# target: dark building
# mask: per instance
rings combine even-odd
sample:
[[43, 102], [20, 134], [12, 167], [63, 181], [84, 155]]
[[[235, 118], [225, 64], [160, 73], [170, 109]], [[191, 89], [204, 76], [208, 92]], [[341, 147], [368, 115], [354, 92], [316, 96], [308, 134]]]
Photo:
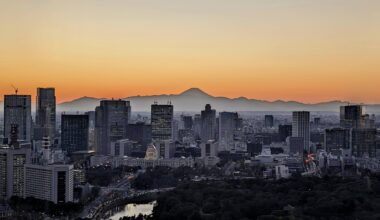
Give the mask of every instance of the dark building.
[[376, 157], [376, 144], [377, 144], [376, 140], [377, 130], [375, 129], [352, 129], [352, 140], [351, 144], [352, 148], [352, 152], [353, 156], [359, 157], [368, 156], [371, 158]]
[[264, 121], [265, 127], [273, 127], [274, 125], [274, 116], [272, 115], [265, 115], [265, 119]]
[[201, 111], [201, 138], [203, 143], [207, 143], [210, 140], [216, 140], [216, 128], [217, 130], [216, 123], [216, 110], [212, 109], [210, 104], [208, 104], [205, 106], [205, 110]]
[[262, 143], [258, 143], [250, 142], [252, 143], [247, 143], [247, 152], [251, 155], [249, 156], [254, 156], [259, 155], [262, 151]]
[[36, 109], [36, 118], [34, 132], [34, 140], [41, 140], [45, 137], [49, 137], [52, 143], [55, 137], [56, 127], [56, 105], [55, 88], [37, 88]]
[[171, 140], [173, 137], [172, 133], [173, 125], [173, 112], [174, 110], [173, 105], [169, 104], [167, 105], [163, 105], [153, 104], [151, 107], [151, 121], [152, 135], [152, 139], [153, 141], [162, 140]]
[[76, 151], [84, 151], [88, 150], [89, 127], [89, 115], [67, 115], [63, 114], [61, 117], [61, 148], [70, 154]]
[[13, 125], [17, 125], [18, 129], [18, 138], [23, 141], [30, 142], [32, 135], [32, 128], [31, 105], [31, 95], [19, 95], [5, 95], [4, 98], [4, 137], [8, 140], [10, 140], [10, 136], [11, 130]]
[[291, 136], [292, 134], [292, 125], [279, 125], [278, 129], [279, 131], [279, 137], [280, 141], [285, 142], [287, 137]]
[[351, 134], [350, 129], [336, 128], [332, 128], [334, 129], [326, 129], [325, 132], [325, 149], [328, 153], [329, 152], [341, 149], [349, 149], [350, 147], [350, 141], [351, 137], [350, 132]]
[[143, 122], [138, 122], [134, 124], [129, 124], [127, 130], [127, 138], [130, 140], [135, 141], [145, 147], [146, 146], [152, 142], [152, 134], [151, 136], [152, 129], [150, 124], [146, 124]]
[[344, 128], [362, 128], [363, 126], [362, 114], [363, 114], [362, 106], [358, 105], [349, 105], [347, 106], [341, 106], [340, 109], [340, 126]]
[[182, 116], [181, 119], [182, 119], [183, 127], [184, 129], [188, 129], [188, 130], [192, 129], [193, 125], [193, 120], [192, 116]]
[[304, 138], [302, 137], [291, 137], [290, 136], [289, 141], [290, 154], [296, 154], [303, 155], [304, 149]]
[[96, 150], [97, 154], [105, 155], [109, 155], [110, 153], [111, 142], [127, 138], [127, 131], [128, 123], [131, 113], [131, 107], [129, 101], [119, 100], [104, 100], [100, 102], [100, 106], [97, 107], [95, 113], [95, 142]]

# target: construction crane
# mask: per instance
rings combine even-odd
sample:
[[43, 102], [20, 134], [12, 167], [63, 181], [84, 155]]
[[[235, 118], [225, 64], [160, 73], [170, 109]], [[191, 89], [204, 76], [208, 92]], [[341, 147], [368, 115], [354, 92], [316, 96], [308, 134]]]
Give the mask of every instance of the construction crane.
[[13, 85], [11, 85], [14, 90], [16, 95], [18, 94], [18, 88], [17, 88]]

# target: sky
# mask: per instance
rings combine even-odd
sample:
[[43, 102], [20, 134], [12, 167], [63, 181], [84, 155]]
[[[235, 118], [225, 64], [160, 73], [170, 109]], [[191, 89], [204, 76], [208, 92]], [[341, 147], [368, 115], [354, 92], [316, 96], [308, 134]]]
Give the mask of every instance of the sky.
[[19, 88], [19, 93], [35, 96], [37, 87], [55, 87], [58, 101], [62, 102], [85, 96], [108, 98], [120, 98], [137, 95], [176, 94], [192, 87], [197, 87], [215, 96], [244, 97], [265, 100], [292, 100], [310, 103], [334, 100], [369, 103], [380, 103], [380, 1], [374, 0], [133, 0], [0, 0], [0, 96], [13, 93], [12, 84]]

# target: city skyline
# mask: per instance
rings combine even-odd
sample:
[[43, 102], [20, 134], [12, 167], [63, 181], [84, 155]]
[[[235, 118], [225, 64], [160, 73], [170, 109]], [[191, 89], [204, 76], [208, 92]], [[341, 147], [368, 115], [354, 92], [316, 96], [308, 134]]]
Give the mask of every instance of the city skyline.
[[56, 87], [58, 103], [85, 96], [104, 98], [121, 98], [138, 95], [175, 94], [191, 87], [199, 87], [216, 96], [225, 96], [231, 98], [243, 96], [250, 98], [273, 101], [279, 99], [312, 103], [334, 100], [343, 100], [362, 103], [380, 103], [380, 93], [377, 87], [380, 67], [378, 62], [380, 38], [378, 9], [380, 5], [379, 1], [298, 1], [292, 0], [280, 1], [217, 1], [201, 1], [181, 2], [162, 0], [154, 2], [142, 1], [112, 1], [105, 4], [101, 1], [42, 1], [38, 3], [23, 0], [23, 6], [14, 1], [0, 3], [0, 23], [2, 27], [0, 63], [0, 96], [13, 93], [12, 84], [19, 88], [21, 94], [31, 94], [35, 100], [35, 87]]

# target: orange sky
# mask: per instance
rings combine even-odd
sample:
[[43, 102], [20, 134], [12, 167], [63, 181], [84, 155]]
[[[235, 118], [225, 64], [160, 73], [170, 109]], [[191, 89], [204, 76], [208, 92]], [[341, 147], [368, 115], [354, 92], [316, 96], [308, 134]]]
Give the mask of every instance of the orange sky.
[[12, 93], [11, 83], [18, 87], [21, 93], [34, 95], [37, 87], [56, 87], [59, 102], [84, 96], [120, 98], [135, 95], [145, 95], [181, 92], [191, 87], [198, 87], [215, 96], [239, 97], [244, 96], [251, 98], [270, 100], [280, 99], [313, 102], [332, 100], [346, 100], [356, 102], [380, 103], [380, 0], [323, 0], [319, 1], [281, 0], [194, 0], [188, 1], [170, 0], [140, 1], [118, 0], [68, 0], [62, 1], [40, 0], [15, 0], [11, 1], [0, 1], [0, 95]]

